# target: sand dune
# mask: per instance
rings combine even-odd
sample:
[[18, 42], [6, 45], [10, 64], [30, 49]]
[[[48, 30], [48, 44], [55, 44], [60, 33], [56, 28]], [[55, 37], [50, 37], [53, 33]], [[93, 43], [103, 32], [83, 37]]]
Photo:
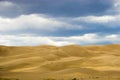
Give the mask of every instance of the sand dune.
[[119, 71], [120, 73], [120, 45], [118, 44], [112, 44], [110, 45], [91, 46], [86, 46], [72, 45], [60, 47], [46, 45], [42, 46], [22, 46], [18, 47], [12, 46], [0, 46], [0, 73], [5, 72], [27, 72], [46, 73], [50, 73], [62, 75], [74, 75], [86, 74], [93, 73], [91, 74], [99, 73], [104, 74], [101, 72], [105, 72], [107, 73], [112, 72], [116, 72], [117, 75]]

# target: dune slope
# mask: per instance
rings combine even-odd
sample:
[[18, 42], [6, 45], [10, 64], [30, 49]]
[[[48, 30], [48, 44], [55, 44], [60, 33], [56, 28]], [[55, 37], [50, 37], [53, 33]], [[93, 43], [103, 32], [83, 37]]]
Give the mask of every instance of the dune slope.
[[110, 44], [112, 45], [91, 46], [86, 46], [72, 45], [60, 47], [51, 46], [47, 45], [43, 46], [26, 46], [16, 47], [10, 46], [12, 47], [4, 46], [0, 46], [0, 73], [3, 72], [29, 72], [50, 73], [62, 75], [73, 75], [90, 74], [94, 74], [98, 73], [99, 74], [103, 74], [105, 71], [107, 75], [111, 73], [112, 75], [115, 73], [120, 73], [120, 45], [114, 44]]

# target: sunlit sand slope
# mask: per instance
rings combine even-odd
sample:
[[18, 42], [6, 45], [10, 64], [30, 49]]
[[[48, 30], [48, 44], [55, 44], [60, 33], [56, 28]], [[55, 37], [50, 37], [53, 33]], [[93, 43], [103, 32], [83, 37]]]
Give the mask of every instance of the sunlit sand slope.
[[88, 74], [105, 74], [103, 73], [108, 74], [115, 75], [120, 73], [120, 45], [114, 44], [112, 44], [110, 45], [89, 46], [86, 46], [72, 45], [60, 47], [51, 46], [47, 45], [43, 46], [26, 46], [16, 47], [0, 46], [0, 73], [5, 72], [16, 72], [23, 73], [27, 72], [42, 73], [48, 73], [57, 74], [65, 76], [79, 75]]

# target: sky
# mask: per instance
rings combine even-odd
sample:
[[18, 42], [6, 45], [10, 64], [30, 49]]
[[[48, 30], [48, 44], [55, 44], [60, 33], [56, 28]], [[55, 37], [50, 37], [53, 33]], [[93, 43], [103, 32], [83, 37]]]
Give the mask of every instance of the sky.
[[82, 45], [94, 45], [115, 44], [120, 44], [120, 0], [0, 0], [0, 45], [15, 46], [28, 46], [45, 45], [49, 45], [62, 46], [75, 44]]

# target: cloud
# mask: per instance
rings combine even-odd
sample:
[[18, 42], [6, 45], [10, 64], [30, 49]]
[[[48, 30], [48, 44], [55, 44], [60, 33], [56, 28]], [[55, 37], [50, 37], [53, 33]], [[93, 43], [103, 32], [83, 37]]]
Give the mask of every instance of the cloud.
[[26, 35], [15, 35], [17, 36], [13, 35], [0, 35], [0, 43], [1, 45], [5, 45], [12, 46], [10, 45], [15, 46], [19, 46], [34, 45], [50, 45], [61, 46], [73, 44], [78, 44], [82, 45], [91, 44], [100, 44], [108, 42], [111, 43], [119, 43], [120, 45], [120, 35], [118, 34], [113, 34], [102, 36], [98, 34], [92, 33], [87, 33], [89, 34], [85, 34], [80, 36], [76, 36], [62, 37], [48, 36], [50, 37], [46, 36], [38, 36], [30, 35], [32, 36]]
[[55, 41], [50, 38], [51, 37], [37, 36], [28, 36], [24, 35], [26, 36], [20, 35], [16, 35], [18, 36], [12, 35], [0, 35], [0, 44], [3, 45], [12, 46], [10, 45], [15, 46], [20, 46], [33, 45], [31, 46], [36, 45], [55, 45], [59, 46], [63, 45], [72, 44], [70, 42], [66, 41]]
[[0, 16], [7, 17], [11, 17], [19, 15], [22, 13], [22, 8], [18, 5], [10, 1], [0, 1]]
[[0, 1], [0, 10], [2, 10], [15, 7], [17, 6], [13, 3], [8, 1]]
[[32, 14], [36, 13], [49, 14], [55, 16], [63, 16], [72, 17], [70, 16], [74, 17], [77, 16], [90, 15], [95, 14], [93, 15], [100, 14], [104, 14], [105, 11], [111, 7], [112, 1], [113, 0], [103, 0], [105, 1], [101, 0], [96, 0], [98, 1], [94, 0], [91, 1], [87, 0], [63, 0], [65, 1], [61, 0], [58, 1], [54, 0], [33, 0], [35, 1], [31, 0], [7, 0], [7, 1], [15, 3], [19, 6], [22, 6], [22, 9], [24, 9], [24, 13], [22, 14]]
[[[71, 32], [76, 30], [80, 31], [91, 30], [95, 27], [95, 28], [97, 27], [101, 29], [103, 28], [101, 26], [101, 28], [97, 25], [105, 25], [105, 27], [110, 28], [119, 28], [120, 24], [119, 25], [120, 19], [120, 15], [116, 15], [112, 16], [113, 15], [96, 16], [92, 16], [76, 17], [54, 17], [49, 15], [39, 14], [32, 14], [28, 15], [23, 15], [13, 18], [8, 18], [0, 17], [0, 33], [4, 33], [5, 34], [9, 33], [14, 34], [14, 32], [19, 32], [16, 34], [32, 33], [32, 34], [34, 33], [38, 35], [42, 35], [43, 34], [48, 35], [48, 34], [44, 32], [47, 32], [51, 34], [56, 34], [57, 31], [60, 34], [64, 35], [65, 34], [61, 34], [63, 33], [59, 31], [62, 30], [67, 31], [71, 31]], [[51, 33], [52, 32], [54, 33]]]
[[104, 25], [108, 27], [117, 27], [115, 26], [119, 27], [120, 26], [119, 21], [120, 23], [120, 0], [113, 0], [112, 3], [111, 9], [110, 7], [108, 10], [107, 9], [105, 13], [98, 16], [94, 15], [83, 16], [81, 17], [82, 16], [74, 18], [75, 21], [79, 22], [83, 22], [91, 24], [95, 25], [93, 24], [99, 24], [97, 25], [101, 24]]
[[76, 21], [84, 21], [88, 23], [108, 23], [116, 20], [117, 16], [106, 15], [104, 16], [88, 16], [75, 18]]
[[[119, 25], [120, 19], [120, 14], [118, 15], [109, 15], [95, 16], [90, 16], [78, 17], [74, 18], [73, 21], [80, 22], [81, 24], [81, 22], [85, 24], [86, 23], [94, 25], [103, 25], [106, 27], [113, 28], [120, 27], [120, 23]], [[96, 27], [97, 27], [98, 26], [96, 26]]]
[[108, 12], [116, 14], [120, 14], [120, 0], [113, 0], [113, 5], [111, 9], [109, 10], [108, 11]]
[[20, 30], [29, 29], [27, 30], [31, 29], [35, 29], [48, 31], [55, 30], [60, 28], [71, 29], [77, 29], [75, 28], [80, 29], [83, 27], [81, 25], [73, 24], [63, 20], [64, 21], [57, 19], [59, 18], [55, 18], [44, 15], [36, 14], [32, 14], [30, 15], [22, 15], [18, 17], [14, 18], [6, 18], [0, 17], [0, 24], [1, 28], [0, 26], [0, 31], [9, 31], [16, 30]]
[[111, 40], [111, 42], [116, 43], [120, 43], [120, 34], [116, 35], [118, 34], [114, 34], [106, 36], [106, 39]]
[[[120, 0], [115, 0], [105, 1], [101, 0], [97, 1], [95, 0], [91, 1], [85, 0], [83, 3], [83, 0], [79, 0], [75, 1], [71, 0], [59, 1], [54, 0], [50, 1], [46, 0], [34, 0], [36, 1], [30, 0], [21, 1], [19, 0], [2, 0], [4, 1], [0, 1], [0, 33], [2, 33], [5, 35], [0, 34], [0, 44], [7, 45], [40, 45], [45, 44], [61, 46], [71, 44], [79, 44], [83, 45], [90, 44], [97, 44], [109, 42], [112, 43], [120, 43], [120, 35], [116, 33], [118, 33], [117, 28], [119, 31], [120, 26], [119, 21], [120, 23], [120, 11], [119, 13], [120, 7]], [[53, 35], [53, 34], [62, 36], [64, 37], [47, 36], [48, 35]], [[99, 32], [100, 28], [100, 33], [102, 33], [102, 35], [100, 35], [93, 32]], [[45, 33], [43, 32], [49, 32], [44, 34], [47, 35], [45, 36], [39, 36]], [[116, 28], [113, 32], [111, 27]], [[109, 33], [110, 31], [110, 35], [103, 35], [104, 34]], [[65, 37], [68, 33], [70, 37]], [[71, 36], [73, 35], [81, 35], [79, 36]], [[101, 31], [106, 29], [108, 31]], [[7, 33], [10, 33], [14, 35], [10, 35]], [[112, 1], [115, 1], [111, 4], [111, 3]], [[46, 3], [46, 2], [50, 2], [51, 3]], [[18, 34], [22, 34], [23, 35], [18, 35]], [[91, 34], [89, 33], [87, 32], [91, 32]], [[37, 35], [33, 35], [33, 33], [35, 34]], [[16, 34], [14, 33], [19, 32]], [[39, 4], [43, 3], [42, 4], [42, 5]], [[35, 2], [34, 4], [32, 3]], [[116, 34], [113, 33], [115, 32]], [[27, 33], [29, 34], [24, 34]]]

